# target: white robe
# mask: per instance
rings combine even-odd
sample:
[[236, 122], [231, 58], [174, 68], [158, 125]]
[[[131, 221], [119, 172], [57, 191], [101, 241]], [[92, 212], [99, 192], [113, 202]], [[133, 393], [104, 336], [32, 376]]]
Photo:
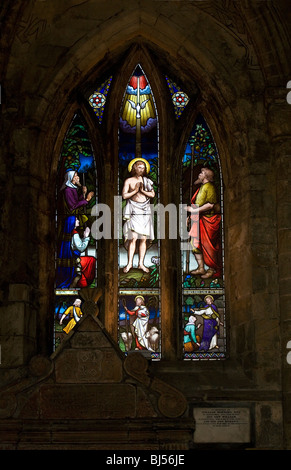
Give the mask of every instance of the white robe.
[[75, 233], [72, 238], [71, 245], [72, 250], [74, 251], [76, 250], [82, 253], [87, 249], [90, 239], [90, 237], [84, 237], [82, 240], [80, 236], [80, 235]]
[[[154, 233], [152, 213], [151, 209], [150, 198], [148, 198], [143, 202], [136, 202], [128, 199], [124, 210], [123, 217], [125, 221], [123, 228], [123, 233], [125, 241], [132, 239], [132, 232], [134, 232], [141, 236], [145, 236], [152, 241], [154, 238]], [[144, 177], [143, 179], [145, 191], [152, 191], [153, 187], [153, 183], [149, 178]]]
[[148, 340], [145, 336], [148, 330], [149, 312], [146, 306], [139, 306], [132, 309], [137, 312], [137, 317], [134, 322], [133, 324], [138, 341], [140, 345], [147, 349], [149, 349], [149, 345]]

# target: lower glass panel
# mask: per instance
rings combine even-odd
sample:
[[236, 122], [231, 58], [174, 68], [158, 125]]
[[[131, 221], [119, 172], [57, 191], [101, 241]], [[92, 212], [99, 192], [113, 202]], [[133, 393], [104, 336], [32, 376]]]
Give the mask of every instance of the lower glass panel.
[[54, 350], [62, 343], [63, 339], [67, 336], [77, 323], [80, 319], [82, 315], [82, 304], [83, 302], [79, 294], [78, 290], [68, 289], [69, 290], [56, 291], [55, 300], [54, 327]]
[[207, 359], [226, 359], [225, 315], [225, 301], [223, 292], [218, 289], [216, 290], [185, 290], [183, 297], [184, 349], [184, 359], [196, 360]]
[[130, 290], [124, 290], [119, 292], [119, 306], [118, 319], [119, 317], [118, 340], [120, 348], [126, 355], [133, 351], [137, 351], [154, 360], [160, 359], [161, 355], [160, 313], [159, 292], [154, 290], [144, 290], [140, 291]]

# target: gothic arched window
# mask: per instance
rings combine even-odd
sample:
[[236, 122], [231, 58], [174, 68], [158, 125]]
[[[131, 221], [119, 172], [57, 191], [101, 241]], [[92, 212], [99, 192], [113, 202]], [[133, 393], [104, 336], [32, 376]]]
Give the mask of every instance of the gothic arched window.
[[57, 187], [56, 242], [55, 308], [55, 348], [60, 344], [64, 336], [71, 330], [82, 315], [82, 300], [79, 295], [79, 289], [86, 287], [94, 287], [96, 283], [97, 257], [97, 248], [96, 239], [91, 235], [92, 219], [92, 209], [96, 203], [97, 185], [97, 179], [94, 155], [85, 124], [80, 116], [76, 115], [65, 138], [59, 162]]
[[[105, 284], [102, 315], [107, 328], [125, 355], [137, 349], [152, 361], [175, 356], [185, 360], [226, 359], [225, 296], [223, 257], [223, 192], [220, 159], [212, 134], [202, 115], [197, 115], [186, 145], [182, 152], [184, 133], [177, 135], [175, 149], [164, 136], [169, 134], [169, 129], [182, 128], [195, 106], [188, 93], [167, 75], [161, 75], [159, 83], [164, 98], [170, 91], [173, 108], [159, 114], [159, 106], [169, 106], [169, 100], [154, 99], [151, 84], [140, 63], [129, 77], [125, 90], [120, 90], [119, 80], [112, 76], [86, 94], [85, 116], [90, 120], [90, 135], [98, 129], [103, 176], [98, 184], [102, 187], [100, 202], [96, 201], [97, 177], [94, 154], [87, 130], [84, 115], [76, 114], [64, 141], [58, 168], [56, 231], [57, 229], [55, 304], [55, 348], [76, 323], [82, 314], [82, 296], [79, 289], [97, 286], [97, 239], [101, 247], [98, 262], [98, 279], [101, 271], [101, 289]], [[107, 220], [114, 221], [114, 237], [105, 237], [106, 230], [98, 235], [92, 229], [100, 230], [104, 219], [95, 220], [99, 211], [108, 210]], [[165, 212], [175, 206], [177, 220], [165, 231]], [[164, 208], [161, 203], [166, 186], [168, 204]], [[168, 267], [161, 253], [167, 256], [175, 251]], [[181, 174], [172, 172], [173, 167], [181, 169]], [[167, 231], [169, 240], [162, 238]], [[163, 177], [160, 185], [159, 174]]]
[[182, 203], [187, 205], [188, 215], [189, 242], [185, 245], [182, 251], [182, 270], [184, 357], [186, 359], [224, 359], [226, 354], [224, 281], [223, 262], [223, 202], [222, 179], [219, 157], [213, 138], [207, 125], [202, 116], [198, 116], [192, 130], [184, 152], [182, 167]]
[[150, 85], [141, 67], [137, 66], [128, 83], [122, 104], [119, 122], [119, 193], [122, 197], [122, 231], [119, 242], [119, 344], [122, 351], [139, 350], [153, 359], [160, 358], [160, 310], [159, 287], [159, 268], [160, 258], [156, 219], [154, 208], [159, 200], [158, 187], [159, 159], [158, 136], [158, 118], [153, 96]]

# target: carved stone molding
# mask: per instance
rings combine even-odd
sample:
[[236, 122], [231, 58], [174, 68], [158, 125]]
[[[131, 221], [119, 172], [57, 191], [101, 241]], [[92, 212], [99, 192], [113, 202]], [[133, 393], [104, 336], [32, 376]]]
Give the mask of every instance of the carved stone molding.
[[14, 393], [9, 392], [5, 392], [5, 393], [0, 394], [0, 419], [10, 418], [12, 416], [16, 409], [17, 405], [17, 399]]
[[[186, 449], [191, 441], [194, 428], [194, 419], [187, 416], [187, 401], [177, 389], [150, 374], [148, 370], [148, 362], [141, 352], [134, 352], [125, 357], [97, 317], [98, 311], [97, 302], [101, 294], [99, 290], [83, 296], [90, 307], [59, 347], [50, 358], [39, 355], [32, 358], [28, 366], [27, 377], [5, 389], [0, 396], [0, 449], [7, 445], [14, 448], [69, 449], [77, 443], [86, 449], [87, 443], [85, 436], [90, 439], [101, 432], [100, 442], [91, 442], [90, 448], [113, 448], [125, 446], [132, 448], [142, 448], [145, 442], [147, 447]], [[55, 442], [60, 435], [57, 431], [62, 428], [62, 423], [71, 421], [75, 423], [69, 435], [62, 434], [63, 442]], [[6, 445], [5, 426], [11, 430], [9, 441]], [[32, 443], [35, 435], [34, 427], [40, 430], [36, 442]], [[47, 441], [54, 435], [52, 442]]]
[[165, 416], [169, 418], [177, 418], [182, 416], [187, 409], [187, 402], [184, 396], [177, 389], [154, 377], [150, 377], [147, 372], [148, 366], [148, 361], [141, 355], [143, 354], [137, 352], [127, 356], [124, 362], [124, 367], [127, 373], [150, 389], [151, 391], [156, 392], [160, 395], [158, 399], [158, 407], [160, 412]]
[[242, 2], [237, 2], [233, 0], [207, 0], [202, 2], [196, 2], [195, 6], [202, 10], [214, 19], [220, 26], [224, 30], [228, 33], [239, 46], [243, 48], [245, 52], [244, 56], [247, 66], [251, 69], [259, 69], [256, 53], [251, 35], [248, 30], [243, 12], [243, 7]]
[[31, 358], [29, 365], [29, 372], [32, 376], [37, 377], [44, 377], [50, 374], [52, 370], [53, 366], [53, 364], [51, 360], [47, 357], [41, 355], [37, 355]]
[[84, 300], [85, 301], [82, 306], [83, 315], [84, 314], [90, 314], [93, 316], [98, 316], [99, 312], [99, 308], [97, 304], [97, 303], [100, 298], [102, 294], [102, 290], [99, 288], [84, 288], [80, 290], [80, 295]]

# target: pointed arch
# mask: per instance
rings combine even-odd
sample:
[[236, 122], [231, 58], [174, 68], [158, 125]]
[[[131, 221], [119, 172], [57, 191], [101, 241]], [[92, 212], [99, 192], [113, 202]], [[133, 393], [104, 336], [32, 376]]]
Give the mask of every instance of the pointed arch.
[[[95, 84], [89, 83], [84, 89], [81, 101], [86, 119], [89, 119], [91, 140], [99, 153], [96, 135], [100, 134], [103, 148], [101, 159], [102, 177], [99, 185], [103, 187], [102, 202], [106, 204], [111, 214], [112, 238], [98, 241], [102, 259], [100, 272], [102, 279], [100, 285], [104, 286], [104, 298], [100, 310], [106, 328], [119, 344], [121, 349], [127, 353], [124, 333], [129, 333], [134, 318], [124, 308], [134, 311], [137, 296], [142, 297], [150, 308], [150, 317], [159, 334], [158, 349], [151, 352], [147, 347], [143, 348], [144, 354], [154, 359], [160, 359], [162, 350], [164, 359], [182, 357], [183, 341], [180, 333], [186, 318], [176, 314], [183, 296], [183, 309], [189, 300], [184, 296], [189, 294], [183, 277], [183, 283], [177, 283], [181, 269], [180, 240], [172, 236], [170, 222], [166, 221], [166, 236], [162, 239], [157, 236], [157, 225], [154, 226], [155, 238], [149, 249], [156, 247], [156, 252], [146, 260], [145, 266], [150, 272], [143, 271], [140, 277], [133, 269], [139, 270], [137, 264], [128, 272], [124, 272], [128, 253], [124, 243], [124, 221], [122, 217], [127, 201], [121, 199], [124, 182], [129, 176], [129, 163], [134, 159], [149, 160], [155, 192], [155, 203], [163, 205], [165, 212], [169, 204], [178, 207], [180, 202], [180, 186], [177, 182], [178, 160], [177, 155], [182, 154], [181, 150], [185, 144], [187, 133], [192, 135], [190, 122], [194, 119], [196, 125], [203, 118], [198, 115], [199, 99], [196, 86], [190, 87], [175, 77], [169, 79], [164, 66], [160, 67], [145, 47], [133, 47], [128, 56], [128, 60], [115, 65], [114, 70], [106, 70]], [[101, 114], [96, 112], [90, 100], [94, 94], [101, 93], [106, 83], [111, 85], [107, 88], [106, 105], [102, 107]], [[173, 92], [187, 94], [187, 103], [182, 113], [176, 111], [177, 102], [173, 101]], [[134, 336], [129, 349], [135, 349]], [[137, 110], [141, 114], [137, 123]], [[157, 212], [153, 222], [157, 224]], [[116, 237], [116, 224], [119, 231]], [[187, 192], [190, 199], [190, 187]], [[164, 132], [159, 133], [160, 126]], [[185, 173], [182, 178], [187, 181]], [[206, 131], [211, 135], [208, 126]], [[150, 254], [147, 248], [146, 255]]]
[[140, 64], [138, 64], [130, 77], [123, 98], [119, 118], [119, 151], [118, 155], [119, 177], [119, 193], [122, 197], [121, 207], [122, 215], [122, 225], [120, 229], [118, 263], [119, 271], [119, 315], [118, 324], [120, 348], [126, 353], [131, 350], [139, 349], [143, 353], [154, 359], [159, 359], [161, 355], [160, 328], [160, 311], [159, 266], [160, 262], [159, 243], [157, 235], [157, 220], [153, 212], [155, 206], [159, 199], [159, 161], [158, 116], [156, 107], [150, 84]]
[[224, 359], [226, 355], [224, 269], [223, 202], [223, 192], [222, 175], [219, 154], [211, 132], [203, 116], [199, 114], [196, 119], [185, 148], [182, 164], [181, 191], [181, 202], [187, 209], [187, 231], [182, 248], [182, 278], [183, 346], [185, 359]]

